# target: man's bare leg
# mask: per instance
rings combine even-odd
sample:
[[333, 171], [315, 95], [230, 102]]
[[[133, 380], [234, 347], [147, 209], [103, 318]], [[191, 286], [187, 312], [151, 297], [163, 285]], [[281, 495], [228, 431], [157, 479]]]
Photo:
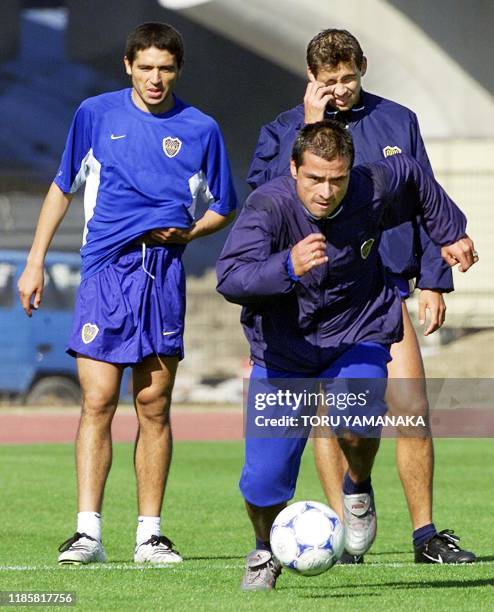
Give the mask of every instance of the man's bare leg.
[[104, 490], [112, 459], [111, 423], [118, 403], [122, 370], [120, 366], [95, 360], [78, 354], [77, 365], [82, 392], [82, 403], [81, 414], [76, 441], [76, 454], [78, 505], [77, 528], [75, 534], [60, 546], [58, 560], [60, 564], [83, 564], [106, 561], [106, 556], [102, 544], [100, 511], [102, 507]]
[[[428, 435], [420, 438], [398, 437], [396, 449], [397, 466], [409, 509], [412, 523], [414, 529], [432, 523], [432, 486], [434, 461], [432, 440]], [[424, 379], [424, 369], [416, 335], [409, 317], [405, 303], [403, 303], [404, 337], [400, 343], [394, 344], [391, 348], [392, 361], [388, 365], [389, 378], [410, 379], [410, 389], [405, 389], [405, 380], [400, 380], [396, 387], [390, 383], [386, 398], [392, 414], [420, 414], [427, 415], [427, 402]], [[337, 439], [331, 437], [314, 438], [314, 451], [316, 466], [324, 493], [330, 506], [341, 516], [341, 493], [343, 478], [348, 465], [340, 450]]]
[[81, 416], [76, 441], [76, 452], [78, 499], [78, 512], [101, 512], [105, 484], [111, 466], [112, 456], [111, 424], [118, 402], [120, 385], [122, 374], [122, 368], [116, 365], [95, 360], [79, 355], [77, 359], [78, 374], [82, 390], [82, 405]]
[[270, 533], [271, 527], [277, 515], [286, 507], [287, 503], [281, 503], [273, 506], [265, 507], [256, 506], [245, 500], [246, 509], [254, 529], [256, 540], [256, 549], [249, 554], [246, 559], [246, 569], [241, 584], [241, 589], [248, 591], [264, 591], [271, 590], [275, 587], [276, 581], [281, 571], [281, 565], [273, 555], [271, 550], [270, 541]]
[[349, 435], [338, 439], [338, 443], [345, 455], [348, 465], [348, 474], [353, 482], [360, 483], [370, 478], [375, 457], [379, 448], [380, 442], [380, 438], [363, 438], [353, 435]]
[[[424, 368], [417, 338], [407, 310], [406, 303], [402, 303], [404, 327], [404, 336], [402, 341], [393, 345], [391, 349], [392, 360], [388, 365], [388, 374], [390, 379], [400, 379], [396, 386], [390, 383], [386, 397], [391, 413], [395, 415], [413, 415], [426, 417], [428, 413]], [[398, 436], [396, 443], [396, 463], [408, 506], [412, 524], [414, 530], [432, 523], [433, 475], [434, 465], [433, 442], [429, 434], [422, 437], [408, 437]]]
[[162, 503], [172, 455], [172, 435], [170, 421], [170, 412], [171, 398], [178, 362], [178, 357], [153, 356], [147, 358], [133, 368], [134, 399], [139, 425], [135, 448], [134, 458], [137, 481], [139, 515], [154, 517], [160, 516]]
[[275, 518], [287, 505], [285, 502], [274, 506], [264, 507], [255, 506], [247, 501], [245, 501], [246, 510], [253, 526], [256, 539], [264, 543], [270, 542], [270, 531]]
[[133, 368], [134, 401], [139, 424], [135, 447], [134, 460], [137, 482], [138, 504], [139, 516], [136, 537], [135, 562], [170, 563], [178, 563], [183, 560], [178, 551], [174, 550], [172, 542], [161, 533], [161, 509], [172, 456], [172, 436], [170, 420], [171, 397], [178, 363], [178, 357], [151, 356]]
[[316, 467], [323, 491], [327, 499], [329, 505], [343, 520], [342, 493], [342, 486], [344, 475], [348, 468], [348, 463], [341, 449], [337, 439], [331, 435], [327, 437], [315, 437], [313, 441], [314, 455]]

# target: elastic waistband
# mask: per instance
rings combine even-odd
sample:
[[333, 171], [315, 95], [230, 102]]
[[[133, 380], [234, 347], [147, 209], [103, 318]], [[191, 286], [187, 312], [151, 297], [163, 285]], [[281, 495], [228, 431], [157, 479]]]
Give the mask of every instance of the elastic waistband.
[[152, 239], [152, 238], [145, 234], [134, 241], [130, 244], [137, 246], [141, 249], [143, 244], [147, 247], [153, 247], [157, 246], [161, 247], [172, 246], [177, 246], [175, 245], [168, 245], [162, 242], [157, 241]]

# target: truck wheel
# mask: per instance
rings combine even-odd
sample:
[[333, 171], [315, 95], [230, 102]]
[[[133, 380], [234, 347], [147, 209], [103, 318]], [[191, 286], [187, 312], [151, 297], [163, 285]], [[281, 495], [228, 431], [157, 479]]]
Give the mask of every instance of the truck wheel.
[[69, 378], [58, 376], [51, 376], [40, 379], [36, 382], [27, 394], [25, 400], [26, 405], [32, 406], [39, 405], [61, 406], [68, 405], [80, 405], [81, 395], [81, 391], [79, 385], [74, 381]]

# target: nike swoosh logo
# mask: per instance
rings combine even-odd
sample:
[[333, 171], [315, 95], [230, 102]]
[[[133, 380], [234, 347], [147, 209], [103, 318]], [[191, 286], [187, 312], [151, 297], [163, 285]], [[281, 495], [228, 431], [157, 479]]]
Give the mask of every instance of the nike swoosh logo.
[[163, 330], [162, 335], [165, 336], [171, 335], [177, 333], [177, 331], [164, 331]]
[[427, 558], [436, 563], [438, 563], [442, 564], [443, 562], [443, 560], [440, 554], [438, 554], [437, 558], [435, 558], [429, 555], [424, 552], [423, 555]]
[[121, 139], [126, 137], [126, 134], [122, 135], [117, 135], [111, 134], [111, 139], [114, 140]]

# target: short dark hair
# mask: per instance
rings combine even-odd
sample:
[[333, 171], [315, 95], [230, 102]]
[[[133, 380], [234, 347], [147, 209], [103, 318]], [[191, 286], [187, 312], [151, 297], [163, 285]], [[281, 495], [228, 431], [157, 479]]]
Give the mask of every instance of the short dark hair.
[[131, 65], [132, 64], [138, 51], [150, 48], [155, 47], [161, 50], [165, 50], [175, 57], [178, 68], [181, 68], [184, 60], [184, 47], [182, 38], [179, 32], [167, 23], [148, 22], [140, 25], [128, 34], [125, 49], [125, 56]]
[[292, 151], [292, 158], [297, 169], [302, 165], [304, 152], [309, 152], [327, 161], [331, 161], [336, 158], [344, 158], [348, 159], [350, 168], [353, 164], [354, 160], [354, 148], [352, 138], [348, 130], [339, 122], [332, 120], [325, 120], [307, 125], [298, 132]]
[[364, 57], [362, 49], [358, 41], [351, 33], [346, 30], [334, 29], [326, 29], [315, 36], [309, 43], [307, 49], [307, 65], [313, 74], [316, 75], [319, 69], [324, 66], [335, 68], [341, 63], [347, 63], [355, 62], [356, 67], [360, 70], [362, 68]]

